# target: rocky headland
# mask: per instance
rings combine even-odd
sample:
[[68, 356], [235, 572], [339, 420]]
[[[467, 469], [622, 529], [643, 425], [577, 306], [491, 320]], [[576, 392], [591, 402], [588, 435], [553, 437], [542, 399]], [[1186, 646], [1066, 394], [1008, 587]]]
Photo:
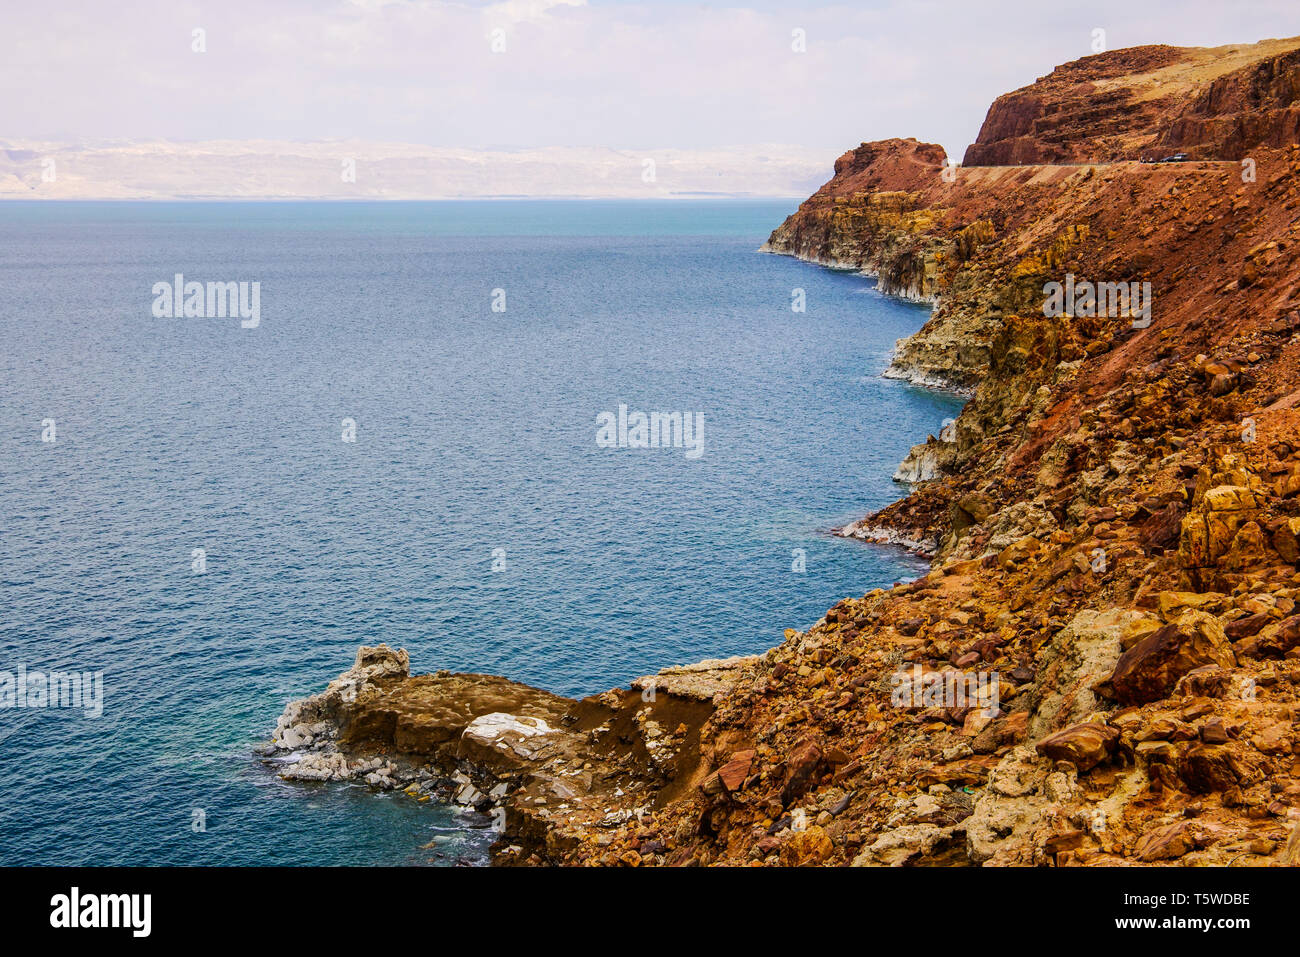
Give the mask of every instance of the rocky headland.
[[[289, 706], [275, 733], [274, 758], [286, 778], [355, 779], [474, 806], [496, 822], [495, 863], [614, 865], [1260, 865], [1300, 863], [1300, 495], [1300, 38], [1211, 50], [1144, 47], [1085, 57], [995, 102], [962, 167], [950, 167], [941, 147], [902, 138], [860, 145], [839, 158], [832, 178], [771, 234], [766, 250], [877, 276], [882, 291], [936, 304], [927, 325], [899, 346], [890, 374], [971, 394], [959, 418], [913, 450], [899, 471], [908, 495], [842, 533], [907, 544], [932, 556], [932, 572], [914, 582], [843, 601], [762, 656], [679, 667], [577, 702], [488, 675], [410, 675], [405, 652], [370, 647], [323, 693]], [[1069, 276], [1093, 283], [1151, 283], [1150, 322], [1128, 313], [1044, 315], [1044, 286]], [[928, 691], [979, 686], [978, 699]], [[1188, 162], [1142, 162], [1179, 151]]]

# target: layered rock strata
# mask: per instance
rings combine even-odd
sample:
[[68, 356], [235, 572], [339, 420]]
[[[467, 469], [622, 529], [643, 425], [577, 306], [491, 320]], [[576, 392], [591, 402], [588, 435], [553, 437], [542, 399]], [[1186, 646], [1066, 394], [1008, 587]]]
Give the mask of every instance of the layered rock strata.
[[1293, 39], [1211, 48], [1141, 47], [1114, 51], [1065, 64], [1029, 86], [1000, 97], [993, 104], [974, 144], [967, 148], [965, 166], [1033, 165], [1056, 163], [1091, 163], [1158, 158], [1182, 152], [1196, 159], [1240, 160], [1251, 147], [1282, 147], [1296, 140], [1300, 125], [1300, 108], [1295, 104], [1300, 85], [1300, 44]]

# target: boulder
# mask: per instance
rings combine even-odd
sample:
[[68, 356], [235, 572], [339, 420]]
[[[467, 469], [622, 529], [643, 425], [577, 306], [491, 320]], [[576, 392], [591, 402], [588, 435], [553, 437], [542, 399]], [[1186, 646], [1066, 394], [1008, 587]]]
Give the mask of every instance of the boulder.
[[1054, 761], [1066, 761], [1074, 765], [1081, 772], [1086, 772], [1106, 760], [1113, 754], [1120, 735], [1119, 730], [1100, 723], [1086, 722], [1065, 729], [1039, 741], [1034, 747], [1038, 753]]
[[1043, 650], [1037, 688], [1037, 703], [1028, 724], [1028, 733], [1031, 740], [1079, 722], [1099, 708], [1099, 700], [1093, 686], [1112, 672], [1120, 658], [1123, 636], [1135, 628], [1159, 625], [1139, 611], [1118, 609], [1099, 610], [1080, 610], [1052, 639]]
[[1109, 684], [1117, 700], [1124, 704], [1145, 704], [1168, 696], [1181, 676], [1203, 665], [1215, 664], [1227, 669], [1236, 665], [1235, 657], [1222, 627], [1214, 617], [1202, 611], [1190, 610], [1183, 613], [1178, 620], [1155, 631], [1122, 654], [1109, 680]]
[[787, 760], [787, 778], [781, 794], [781, 802], [788, 807], [793, 800], [806, 791], [822, 761], [822, 751], [815, 741], [806, 740], [798, 744]]
[[1248, 488], [1241, 486], [1222, 485], [1207, 490], [1204, 495], [1203, 503], [1206, 510], [1214, 512], [1225, 512], [1249, 510], [1256, 507], [1257, 502], [1253, 492]]
[[1295, 565], [1300, 559], [1300, 517], [1292, 517], [1281, 523], [1272, 535], [1272, 545], [1285, 561]]
[[746, 750], [735, 753], [717, 772], [722, 787], [729, 792], [739, 790], [749, 775], [754, 755], [754, 750]]
[[1188, 819], [1157, 828], [1144, 834], [1137, 842], [1134, 848], [1135, 856], [1138, 861], [1146, 863], [1177, 858], [1191, 851], [1203, 847], [1212, 840], [1212, 835], [1201, 821]]
[[805, 830], [796, 832], [780, 849], [780, 862], [786, 866], [806, 866], [819, 864], [832, 855], [834, 848], [832, 841], [823, 828], [817, 825], [812, 825]]
[[955, 501], [952, 507], [950, 516], [954, 530], [961, 530], [972, 525], [982, 523], [995, 511], [996, 505], [989, 495], [979, 492], [971, 492], [962, 496]]
[[1146, 547], [1155, 551], [1162, 551], [1176, 546], [1178, 542], [1183, 518], [1186, 512], [1185, 507], [1177, 503], [1171, 503], [1163, 509], [1151, 515], [1139, 528], [1139, 538]]
[[857, 855], [852, 862], [852, 866], [881, 866], [900, 867], [922, 862], [954, 843], [954, 828], [928, 824], [910, 824], [886, 831]]
[[1196, 744], [1183, 755], [1178, 767], [1179, 775], [1194, 793], [1206, 793], [1222, 791], [1237, 784], [1239, 779], [1236, 761], [1229, 745], [1208, 745]]
[[1238, 648], [1242, 655], [1259, 658], [1281, 657], [1300, 644], [1300, 615], [1294, 615], [1282, 620], [1266, 624], [1252, 637], [1242, 640]]

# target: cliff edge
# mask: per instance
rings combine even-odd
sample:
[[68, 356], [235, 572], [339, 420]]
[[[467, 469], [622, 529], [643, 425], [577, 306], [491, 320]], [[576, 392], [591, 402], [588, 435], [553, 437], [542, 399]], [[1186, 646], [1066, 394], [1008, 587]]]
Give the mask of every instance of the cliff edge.
[[[900, 345], [891, 374], [972, 393], [957, 422], [912, 451], [907, 496], [844, 533], [913, 542], [935, 556], [930, 574], [912, 583], [841, 601], [814, 625], [758, 658], [675, 669], [576, 703], [487, 676], [408, 676], [403, 658], [344, 699], [356, 676], [327, 691], [328, 701], [290, 707], [276, 737], [283, 757], [319, 740], [326, 757], [293, 760], [352, 766], [399, 754], [464, 778], [457, 793], [501, 810], [500, 862], [624, 865], [1288, 865], [1300, 862], [1300, 144], [1296, 144], [1296, 39], [1214, 51], [1147, 47], [1086, 58], [996, 102], [966, 167], [950, 168], [940, 147], [902, 139], [862, 145], [839, 158], [834, 177], [773, 232], [766, 249], [875, 274], [884, 291], [937, 303], [927, 326]], [[1151, 147], [1196, 151], [1190, 162], [1138, 163]]]
[[1001, 96], [992, 105], [977, 138], [965, 153], [964, 166], [985, 166], [1098, 163], [1161, 157], [1182, 152], [1196, 159], [1240, 160], [1251, 147], [1281, 147], [1295, 141], [1300, 122], [1296, 98], [1300, 85], [1300, 41], [1294, 38], [1212, 48], [1138, 47], [1099, 54], [1065, 64], [1029, 86]]

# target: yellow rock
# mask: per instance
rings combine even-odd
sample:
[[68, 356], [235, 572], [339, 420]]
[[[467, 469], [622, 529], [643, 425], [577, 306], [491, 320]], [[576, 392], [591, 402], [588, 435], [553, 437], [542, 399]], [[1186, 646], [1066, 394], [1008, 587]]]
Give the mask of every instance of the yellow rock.
[[1126, 650], [1136, 644], [1161, 626], [1159, 620], [1143, 617], [1135, 619], [1128, 624], [1120, 639], [1121, 649]]
[[834, 849], [830, 838], [820, 825], [812, 825], [805, 830], [795, 833], [780, 850], [780, 862], [787, 866], [794, 866], [818, 864], [830, 857]]
[[1206, 491], [1204, 498], [1204, 507], [1211, 511], [1236, 511], [1254, 508], [1256, 504], [1254, 495], [1249, 488], [1231, 485], [1222, 485]]
[[1180, 614], [1183, 609], [1203, 609], [1222, 605], [1225, 595], [1216, 592], [1204, 593], [1165, 591], [1157, 594], [1157, 605], [1161, 617], [1170, 620]]
[[1032, 536], [1026, 536], [1008, 547], [998, 554], [997, 560], [999, 565], [1004, 568], [1021, 562], [1031, 555], [1039, 550], [1041, 546], [1038, 540]]

